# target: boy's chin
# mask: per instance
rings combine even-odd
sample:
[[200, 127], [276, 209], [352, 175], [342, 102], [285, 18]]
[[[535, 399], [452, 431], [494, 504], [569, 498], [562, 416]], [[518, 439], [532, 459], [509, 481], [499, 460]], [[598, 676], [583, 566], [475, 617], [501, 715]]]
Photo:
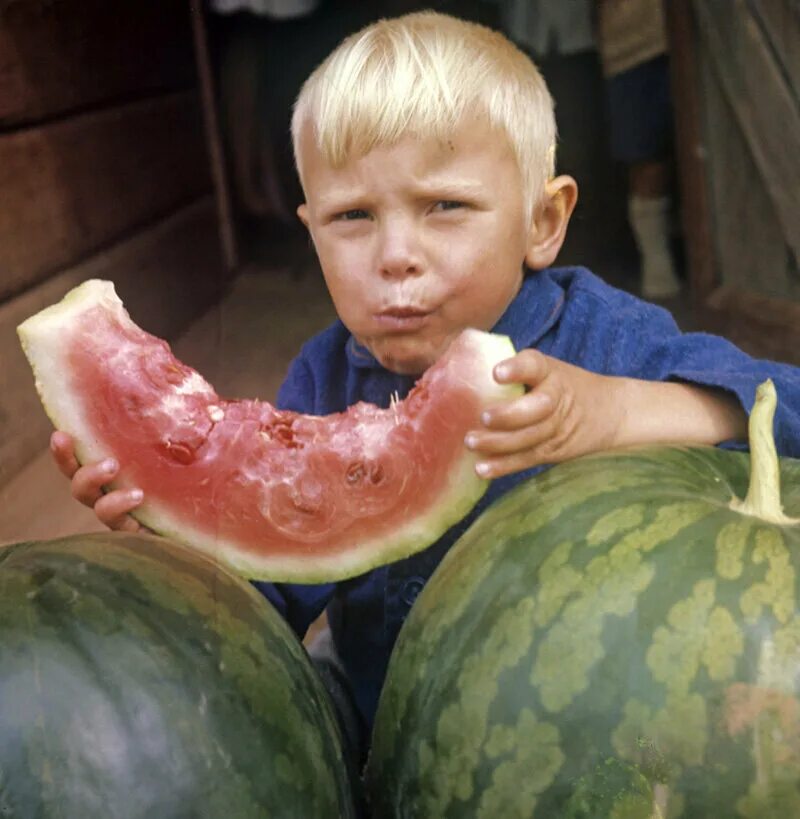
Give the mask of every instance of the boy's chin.
[[371, 346], [370, 351], [379, 363], [388, 370], [400, 375], [417, 377], [423, 374], [440, 356], [444, 351], [425, 345], [399, 344]]
[[433, 362], [426, 359], [416, 358], [410, 359], [376, 356], [377, 359], [384, 368], [394, 373], [401, 375], [415, 377], [419, 377], [430, 367]]

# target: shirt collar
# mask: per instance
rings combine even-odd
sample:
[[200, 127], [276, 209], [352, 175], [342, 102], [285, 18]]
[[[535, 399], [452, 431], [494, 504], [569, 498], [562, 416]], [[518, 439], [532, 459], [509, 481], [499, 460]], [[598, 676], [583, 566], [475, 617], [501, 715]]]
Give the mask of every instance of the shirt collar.
[[[516, 350], [534, 347], [558, 320], [563, 309], [565, 292], [562, 286], [555, 280], [552, 268], [536, 272], [529, 272], [524, 279], [520, 291], [493, 328], [492, 332], [509, 336]], [[346, 343], [346, 354], [349, 365], [359, 369], [383, 369], [373, 355], [351, 335]]]
[[355, 337], [350, 335], [346, 344], [346, 355], [349, 365], [358, 369], [379, 369], [381, 366], [368, 349], [356, 341]]
[[550, 268], [536, 272], [528, 272], [523, 281], [520, 291], [493, 328], [492, 332], [509, 336], [516, 350], [535, 347], [546, 333], [556, 324], [563, 310], [565, 299], [565, 292], [554, 276], [554, 270]]

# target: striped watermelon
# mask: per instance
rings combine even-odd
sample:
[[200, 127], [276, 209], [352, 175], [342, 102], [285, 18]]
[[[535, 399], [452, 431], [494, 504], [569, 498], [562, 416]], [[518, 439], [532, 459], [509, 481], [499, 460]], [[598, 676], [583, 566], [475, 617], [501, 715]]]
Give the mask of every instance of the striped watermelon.
[[[445, 559], [414, 606], [396, 644], [378, 711], [367, 778], [375, 817], [479, 819], [551, 817], [692, 817], [782, 819], [800, 816], [800, 538], [800, 498], [800, 461], [776, 458], [770, 434], [775, 401], [764, 388], [751, 418], [754, 476], [745, 504], [730, 501], [748, 491], [749, 456], [712, 448], [656, 448], [604, 454], [560, 465], [516, 490], [482, 516]], [[782, 513], [777, 489], [779, 464], [787, 513]]]
[[108, 533], [13, 545], [0, 550], [0, 816], [16, 819], [129, 819], [353, 817], [354, 813], [334, 714], [304, 650], [287, 625], [256, 590], [205, 557], [156, 537]]

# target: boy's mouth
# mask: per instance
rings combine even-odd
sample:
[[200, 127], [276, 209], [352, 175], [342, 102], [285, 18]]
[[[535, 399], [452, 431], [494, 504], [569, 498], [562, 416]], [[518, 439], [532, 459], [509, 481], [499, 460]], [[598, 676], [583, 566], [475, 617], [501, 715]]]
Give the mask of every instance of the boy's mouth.
[[406, 331], [419, 329], [425, 322], [430, 312], [417, 307], [407, 306], [392, 306], [385, 309], [376, 314], [377, 321], [385, 330]]
[[392, 318], [412, 318], [427, 315], [428, 311], [423, 310], [419, 308], [408, 306], [395, 306], [387, 308], [379, 313], [380, 316], [386, 316]]

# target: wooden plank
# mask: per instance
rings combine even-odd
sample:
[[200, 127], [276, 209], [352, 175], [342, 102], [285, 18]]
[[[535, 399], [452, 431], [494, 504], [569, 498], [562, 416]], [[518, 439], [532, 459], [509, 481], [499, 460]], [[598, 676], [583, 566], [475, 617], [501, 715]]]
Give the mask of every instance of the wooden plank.
[[776, 298], [794, 298], [800, 301], [800, 287], [788, 278], [788, 254], [785, 240], [771, 199], [726, 96], [720, 86], [717, 74], [708, 64], [708, 55], [703, 56], [704, 95], [707, 121], [707, 142], [710, 168], [709, 179], [713, 202], [715, 242], [719, 284]]
[[114, 101], [190, 87], [196, 83], [193, 59], [188, 6], [184, 0], [165, 0], [155, 3], [132, 0], [17, 0], [0, 3], [0, 129], [100, 106]]
[[710, 55], [721, 85], [768, 191], [785, 238], [796, 259], [800, 259], [800, 212], [797, 207], [797, 192], [800, 188], [800, 164], [796, 161], [800, 152], [800, 110], [793, 90], [773, 56], [768, 42], [760, 25], [753, 17], [745, 0], [693, 0], [704, 47]]
[[669, 38], [671, 78], [674, 98], [681, 101], [674, 108], [676, 156], [680, 184], [682, 225], [686, 243], [691, 296], [694, 309], [698, 308], [716, 285], [716, 272], [709, 188], [709, 159], [702, 122], [696, 24], [691, 7], [691, 0], [673, 0], [665, 5], [665, 16]]
[[749, 5], [754, 16], [765, 30], [773, 52], [781, 65], [786, 76], [793, 79], [796, 95], [800, 95], [800, 4], [795, 0], [761, 0]]
[[211, 190], [208, 163], [202, 136], [202, 121], [197, 92], [190, 90], [0, 136], [0, 234], [0, 301], [5, 299], [129, 233], [132, 229], [154, 220]]
[[215, 301], [225, 286], [213, 198], [207, 195], [134, 238], [117, 245], [83, 263], [64, 271], [0, 307], [0, 449], [0, 486], [46, 445], [51, 426], [39, 403], [29, 366], [21, 350], [16, 334], [16, 325], [39, 310], [59, 300], [70, 289], [88, 278], [102, 278], [114, 281], [121, 298], [143, 328], [163, 338], [173, 338], [197, 315]]
[[721, 286], [707, 301], [707, 311], [703, 317], [703, 326], [710, 330], [724, 335], [752, 355], [782, 361], [800, 366], [800, 304], [772, 298], [735, 288]]
[[206, 13], [200, 0], [190, 0], [193, 38], [197, 64], [204, 122], [204, 131], [210, 160], [219, 220], [222, 251], [226, 270], [232, 271], [240, 264], [232, 208], [230, 185], [224, 155], [211, 57], [209, 50]]

